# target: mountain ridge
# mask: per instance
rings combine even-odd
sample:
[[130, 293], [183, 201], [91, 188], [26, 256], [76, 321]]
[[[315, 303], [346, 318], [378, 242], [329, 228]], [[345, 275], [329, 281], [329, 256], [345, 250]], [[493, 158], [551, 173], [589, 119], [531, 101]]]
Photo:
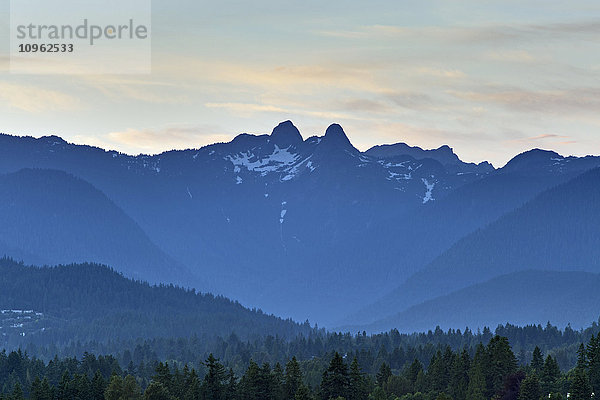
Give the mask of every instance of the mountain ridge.
[[23, 343], [51, 344], [55, 345], [73, 343], [77, 341], [106, 343], [112, 341], [162, 337], [174, 338], [195, 336], [204, 339], [229, 336], [234, 333], [244, 340], [250, 340], [271, 335], [291, 339], [300, 334], [308, 335], [317, 329], [307, 323], [301, 324], [263, 313], [259, 310], [251, 310], [227, 298], [171, 285], [151, 285], [146, 282], [128, 278], [104, 265], [86, 263], [40, 267], [27, 265], [5, 258], [0, 258], [0, 302], [4, 310], [32, 310], [28, 313], [37, 317], [24, 320], [20, 325], [4, 327], [4, 335], [0, 335], [0, 346], [17, 347]]
[[[0, 172], [13, 172], [23, 168], [41, 168], [62, 170], [88, 182], [101, 191], [131, 218], [165, 254], [174, 255], [182, 265], [203, 278], [200, 289], [220, 293], [277, 314], [329, 324], [366, 306], [366, 302], [392, 291], [463, 237], [525, 203], [540, 192], [600, 163], [600, 158], [548, 157], [538, 160], [533, 153], [520, 156], [526, 162], [513, 163], [506, 169], [470, 164], [446, 165], [431, 157], [418, 159], [408, 154], [375, 157], [355, 149], [340, 125], [332, 124], [323, 136], [311, 136], [305, 139], [290, 121], [283, 121], [269, 135], [240, 134], [228, 143], [217, 143], [196, 149], [170, 151], [154, 155], [131, 156], [88, 146], [72, 145], [56, 137], [40, 139], [0, 136]], [[451, 147], [441, 146], [442, 151], [452, 152]]]
[[402, 332], [415, 332], [429, 329], [433, 326], [439, 326], [443, 329], [462, 329], [467, 326], [474, 329], [506, 323], [517, 324], [543, 324], [551, 320], [559, 326], [571, 326], [577, 330], [598, 319], [600, 303], [600, 296], [595, 288], [600, 284], [600, 274], [578, 271], [524, 270], [501, 275], [486, 281], [469, 286], [410, 307], [392, 316], [365, 326], [351, 326], [340, 329], [353, 331], [365, 329], [369, 332], [382, 332], [393, 327]]
[[100, 191], [87, 182], [61, 171], [38, 169], [23, 169], [9, 174], [0, 174], [0, 220], [4, 221], [0, 229], [0, 242], [5, 244], [5, 255], [19, 256], [23, 261], [32, 263], [44, 260], [44, 264], [93, 261], [116, 265], [126, 275], [136, 278], [144, 278], [157, 283], [165, 272], [172, 275], [172, 282], [193, 282], [198, 285], [199, 280], [172, 258], [164, 253], [148, 239], [139, 226]]
[[460, 239], [439, 256], [404, 282], [397, 288], [365, 310], [382, 309], [391, 314], [393, 309], [403, 310], [436, 296], [442, 295], [474, 285], [498, 275], [515, 272], [526, 269], [578, 270], [592, 272], [600, 272], [598, 248], [600, 244], [597, 229], [599, 212], [594, 210], [600, 202], [600, 168], [595, 168], [554, 187], [545, 190], [521, 206]]

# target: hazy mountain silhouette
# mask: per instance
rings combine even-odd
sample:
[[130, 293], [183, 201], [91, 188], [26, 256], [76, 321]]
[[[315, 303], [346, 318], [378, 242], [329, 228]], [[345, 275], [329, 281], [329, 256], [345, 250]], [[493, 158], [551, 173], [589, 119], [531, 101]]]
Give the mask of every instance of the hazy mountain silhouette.
[[[470, 164], [461, 162], [447, 145], [430, 151], [399, 144], [361, 152], [353, 146], [340, 125], [332, 124], [323, 135], [304, 139], [289, 120], [278, 125], [270, 135], [241, 134], [228, 143], [218, 143], [198, 149], [132, 156], [93, 147], [70, 144], [56, 136], [36, 138], [0, 135], [0, 172], [13, 173], [23, 168], [59, 169], [86, 181], [102, 192], [141, 232], [158, 253], [153, 260], [174, 259], [178, 262], [158, 261], [145, 272], [141, 263], [133, 269], [146, 279], [172, 281], [174, 273], [159, 266], [166, 264], [178, 265], [177, 270], [189, 269], [195, 276], [185, 281], [198, 289], [222, 294], [279, 315], [330, 323], [352, 313], [351, 319], [364, 324], [398, 311], [396, 302], [387, 307], [363, 308], [427, 266], [463, 238], [526, 203], [541, 192], [600, 164], [599, 157], [575, 158], [537, 150], [517, 156], [503, 168], [495, 170], [488, 163]], [[47, 238], [43, 247], [28, 241], [14, 243], [0, 237], [9, 255], [27, 259], [33, 255], [45, 262], [54, 262], [56, 253]], [[129, 236], [120, 238], [122, 258], [145, 247], [140, 244], [129, 246]], [[131, 276], [131, 271], [115, 256], [114, 260], [84, 258], [88, 261], [104, 261]], [[418, 302], [437, 296], [422, 289]], [[73, 203], [85, 201], [86, 195], [74, 192]]]
[[93, 261], [109, 264], [130, 276], [155, 282], [164, 281], [170, 275], [169, 282], [188, 283], [192, 275], [187, 269], [162, 252], [129, 217], [102, 193], [86, 182], [60, 171], [35, 169], [24, 169], [12, 174], [0, 175], [0, 243], [4, 244], [0, 249], [6, 254], [31, 263], [43, 263], [54, 264]]
[[428, 331], [437, 325], [446, 330], [450, 328], [461, 329], [468, 327], [474, 330], [485, 326], [492, 327], [508, 322], [516, 325], [544, 324], [550, 321], [559, 326], [570, 324], [575, 329], [582, 328], [597, 320], [600, 313], [600, 293], [597, 289], [600, 284], [600, 275], [584, 272], [533, 271], [516, 272], [498, 277], [416, 305], [394, 315], [363, 327], [356, 327], [352, 329], [366, 329], [372, 332], [383, 331], [396, 328], [403, 332]]
[[504, 215], [496, 221], [464, 237], [388, 295], [364, 310], [354, 320], [361, 320], [359, 316], [368, 314], [370, 310], [379, 310], [371, 314], [380, 318], [385, 315], [391, 315], [426, 300], [458, 290], [503, 274], [530, 269], [572, 270], [596, 272], [600, 270], [600, 170], [595, 168], [565, 183], [547, 190], [517, 209]]

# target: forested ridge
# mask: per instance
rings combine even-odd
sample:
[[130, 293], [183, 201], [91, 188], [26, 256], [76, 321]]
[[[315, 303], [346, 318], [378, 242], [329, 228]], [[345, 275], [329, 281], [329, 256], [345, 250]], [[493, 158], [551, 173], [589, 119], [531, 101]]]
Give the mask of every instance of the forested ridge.
[[585, 330], [560, 329], [552, 324], [520, 326], [507, 324], [481, 330], [436, 329], [421, 333], [404, 334], [396, 330], [373, 335], [330, 332], [263, 313], [259, 310], [250, 310], [231, 300], [170, 285], [154, 286], [127, 278], [105, 266], [94, 264], [77, 264], [53, 267], [32, 267], [4, 258], [0, 261], [0, 348], [6, 348], [0, 355], [0, 400], [41, 399], [203, 399], [235, 400], [258, 399], [281, 400], [289, 399], [484, 400], [494, 398], [506, 400], [538, 400], [540, 396], [560, 399], [571, 393], [569, 400], [589, 399], [591, 391], [598, 387], [600, 358], [598, 354], [600, 326], [596, 322]]
[[[563, 374], [554, 356], [546, 355], [536, 346], [528, 363], [520, 365], [506, 337], [495, 336], [484, 346], [481, 342], [477, 345], [472, 356], [467, 348], [454, 351], [448, 346], [435, 352], [426, 367], [417, 359], [399, 369], [394, 368], [386, 362], [381, 362], [376, 372], [366, 373], [357, 358], [335, 351], [317, 371], [311, 371], [315, 366], [311, 360], [299, 361], [293, 356], [283, 364], [278, 362], [273, 365], [250, 360], [243, 374], [238, 375], [210, 353], [198, 369], [176, 362], [157, 362], [135, 366], [132, 361], [124, 369], [113, 356], [95, 356], [86, 352], [80, 360], [74, 358], [54, 359], [45, 363], [20, 351], [0, 353], [0, 384], [2, 400], [41, 399], [134, 399], [271, 400], [342, 400], [483, 400], [488, 399], [511, 400], [538, 400], [542, 398], [580, 400], [589, 400], [600, 388], [600, 338], [592, 335], [587, 345], [581, 343], [576, 351], [577, 362], [574, 368]], [[313, 383], [306, 377], [311, 372], [319, 374], [319, 380]]]
[[[25, 342], [40, 345], [52, 344], [62, 346], [71, 342], [104, 342], [129, 339], [196, 335], [203, 339], [230, 335], [235, 327], [242, 338], [246, 339], [271, 334], [289, 338], [302, 334], [307, 334], [313, 330], [308, 324], [300, 324], [264, 313], [260, 310], [251, 310], [226, 298], [170, 285], [151, 286], [147, 283], [131, 280], [105, 266], [87, 263], [37, 268], [15, 262], [3, 257], [0, 261], [0, 303], [4, 310], [0, 318], [0, 325], [3, 329], [0, 338], [0, 347], [14, 348]], [[31, 311], [30, 315], [24, 315], [22, 311]]]

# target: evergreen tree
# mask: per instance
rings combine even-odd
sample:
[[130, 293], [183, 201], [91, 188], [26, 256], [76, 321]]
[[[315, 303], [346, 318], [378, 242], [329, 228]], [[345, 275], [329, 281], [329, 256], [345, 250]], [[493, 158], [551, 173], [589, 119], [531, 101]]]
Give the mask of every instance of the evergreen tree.
[[257, 386], [257, 392], [260, 399], [269, 400], [274, 400], [273, 391], [274, 393], [274, 383], [273, 376], [270, 365], [265, 362], [259, 372], [259, 378]]
[[587, 371], [588, 365], [587, 352], [582, 342], [579, 346], [577, 364], [574, 371], [570, 389], [570, 400], [590, 400], [592, 392], [589, 376]]
[[202, 387], [202, 392], [205, 400], [224, 400], [225, 387], [227, 375], [224, 366], [210, 353], [204, 364], [208, 369], [208, 373], [205, 375]]
[[451, 369], [449, 388], [449, 393], [454, 400], [466, 400], [467, 391], [469, 382], [469, 373], [471, 361], [468, 353], [465, 348], [460, 354], [456, 356]]
[[72, 397], [70, 391], [70, 387], [69, 389], [71, 379], [70, 374], [68, 370], [65, 370], [63, 373], [57, 389], [57, 393], [59, 398], [64, 399], [68, 399]]
[[172, 383], [170, 391], [171, 395], [179, 399], [183, 398], [185, 390], [184, 386], [185, 382], [185, 378], [188, 373], [189, 375], [189, 370], [186, 364], [184, 367], [183, 373], [179, 371], [179, 368], [175, 365], [173, 370], [172, 379]]
[[175, 400], [169, 393], [168, 389], [161, 383], [153, 380], [146, 389], [144, 393], [144, 400]]
[[294, 399], [299, 387], [302, 385], [302, 373], [296, 357], [292, 357], [292, 359], [286, 364], [285, 371], [285, 387], [286, 399]]
[[260, 367], [251, 359], [249, 365], [245, 373], [242, 377], [239, 387], [239, 396], [241, 400], [261, 400], [260, 394], [261, 376], [262, 372]]
[[185, 384], [184, 385], [184, 393], [183, 400], [200, 400], [201, 396], [201, 386], [200, 381], [196, 372], [193, 368], [191, 371], [186, 374], [184, 373]]
[[536, 346], [533, 352], [531, 364], [531, 367], [536, 374], [540, 374], [542, 370], [544, 363], [543, 357], [540, 348]]
[[592, 392], [592, 388], [590, 384], [588, 375], [585, 369], [580, 367], [576, 367], [574, 373], [570, 389], [570, 395], [569, 400], [590, 400]]
[[442, 392], [436, 396], [436, 400], [453, 400], [452, 398], [449, 394]]
[[91, 384], [86, 374], [75, 374], [72, 381], [70, 385], [70, 391], [73, 399], [91, 399]]
[[470, 373], [469, 382], [466, 395], [466, 400], [486, 400], [486, 383], [484, 374], [482, 368], [479, 364], [475, 364], [471, 369]]
[[501, 390], [494, 396], [501, 400], [518, 400], [519, 395], [519, 391], [521, 384], [526, 377], [525, 372], [521, 370], [515, 373], [511, 373], [505, 378], [503, 386]]
[[346, 397], [347, 395], [349, 384], [349, 377], [348, 368], [340, 354], [336, 351], [328, 368], [323, 374], [321, 385], [321, 398], [324, 400], [336, 399], [338, 397]]
[[280, 363], [276, 363], [275, 367], [273, 368], [271, 381], [272, 383], [272, 398], [275, 400], [285, 400], [285, 380], [284, 371]]
[[104, 378], [98, 369], [96, 371], [90, 385], [90, 396], [92, 400], [104, 400], [104, 392], [106, 388], [106, 384]]
[[368, 400], [388, 400], [388, 398], [386, 394], [383, 389], [379, 386], [377, 386], [372, 393], [368, 395]]
[[[350, 366], [349, 382], [348, 395], [347, 400], [361, 400], [368, 396], [367, 395], [368, 390], [366, 386], [365, 378], [364, 374], [361, 370], [358, 361], [355, 356]], [[391, 370], [390, 375], [391, 377]]]
[[487, 377], [486, 381], [487, 385], [487, 389], [486, 397], [491, 398], [494, 394], [499, 392], [504, 386], [505, 378], [517, 371], [517, 361], [515, 356], [506, 337], [495, 336], [489, 342], [486, 350], [487, 354]]
[[170, 370], [168, 363], [164, 363], [160, 362], [155, 369], [155, 374], [151, 379], [156, 382], [161, 384], [164, 388], [170, 391], [172, 387], [173, 383], [173, 377]]
[[[113, 374], [110, 379], [108, 386], [105, 392], [105, 400], [120, 400], [123, 394], [123, 380], [118, 374]], [[63, 398], [65, 397], [60, 397]]]
[[541, 388], [544, 395], [557, 392], [558, 390], [558, 381], [561, 376], [561, 372], [558, 364], [556, 360], [552, 357], [549, 354], [546, 358], [542, 372], [541, 381]]
[[583, 343], [580, 343], [577, 353], [578, 357], [577, 356], [577, 361], [576, 368], [579, 368], [585, 370], [588, 368], [588, 364], [587, 353], [586, 349]]
[[381, 387], [382, 387], [387, 383], [388, 379], [392, 374], [391, 368], [390, 367], [387, 363], [383, 362], [380, 367], [379, 370], [376, 375], [376, 383]]
[[[45, 376], [41, 384], [41, 396], [40, 400], [49, 400], [53, 398], [54, 397], [54, 393], [53, 389], [50, 385], [47, 378]], [[101, 395], [100, 400], [104, 400], [104, 396], [102, 391]]]
[[428, 391], [428, 387], [424, 371], [420, 371], [417, 376], [414, 387], [414, 391], [418, 393], [419, 392], [424, 392]]
[[313, 400], [313, 398], [311, 394], [309, 389], [303, 384], [301, 384], [297, 389], [296, 393], [292, 399], [295, 400]]
[[423, 375], [423, 366], [421, 362], [417, 359], [415, 358], [411, 364], [408, 370], [407, 377], [411, 385], [411, 390], [413, 391], [417, 391], [415, 386], [418, 378], [419, 374]]
[[525, 378], [521, 383], [520, 387], [519, 400], [540, 400], [541, 394], [542, 396], [539, 379], [536, 374], [532, 373]]
[[225, 398], [228, 400], [234, 400], [237, 398], [238, 384], [237, 379], [232, 369], [230, 369], [227, 375], [227, 383], [225, 391]]
[[20, 383], [17, 382], [15, 385], [10, 397], [11, 400], [25, 400], [22, 388], [21, 387]]
[[590, 383], [592, 387], [593, 392], [600, 396], [600, 333], [595, 337], [592, 335], [587, 347], [587, 352], [589, 372]]
[[120, 398], [130, 400], [137, 400], [142, 398], [142, 393], [141, 389], [137, 383], [134, 376], [128, 374], [123, 381], [122, 389]]
[[445, 391], [449, 384], [451, 367], [454, 361], [454, 355], [450, 348], [446, 347], [445, 353], [442, 355], [441, 351], [438, 350], [431, 360], [427, 375], [431, 390], [437, 393]]
[[36, 376], [31, 386], [30, 393], [30, 400], [51, 400], [51, 395], [48, 390], [48, 392], [46, 392], [44, 387], [43, 386], [42, 381], [40, 381], [39, 377]]

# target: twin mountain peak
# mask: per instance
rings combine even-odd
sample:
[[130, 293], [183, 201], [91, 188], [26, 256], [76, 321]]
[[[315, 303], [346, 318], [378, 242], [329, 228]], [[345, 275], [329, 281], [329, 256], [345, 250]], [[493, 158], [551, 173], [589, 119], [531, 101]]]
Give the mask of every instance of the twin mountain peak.
[[[316, 142], [325, 154], [338, 150], [342, 150], [356, 155], [361, 152], [354, 147], [341, 126], [335, 122], [329, 126], [322, 137], [312, 136], [304, 140], [299, 130], [289, 119], [280, 123], [275, 127], [270, 135], [256, 135], [244, 133], [237, 135], [230, 143], [233, 147], [245, 150], [252, 144], [264, 139], [282, 149], [300, 146], [304, 143]], [[487, 173], [493, 171], [494, 167], [488, 162], [484, 161], [478, 164], [463, 162], [449, 145], [443, 145], [434, 149], [425, 149], [415, 146], [411, 146], [405, 143], [394, 143], [374, 146], [361, 154], [379, 159], [386, 159], [401, 156], [409, 156], [416, 160], [432, 159], [447, 167], [467, 166], [476, 167], [478, 173]], [[559, 161], [568, 162], [571, 157], [564, 157], [552, 151], [533, 149], [516, 156], [505, 165], [501, 170], [524, 169], [552, 165]], [[66, 141], [60, 137], [53, 135], [43, 137], [39, 139], [30, 138], [23, 138], [50, 146], [67, 145]], [[10, 135], [0, 135], [9, 140]]]
[[[433, 159], [439, 162], [443, 165], [457, 165], [463, 163], [455, 153], [451, 147], [444, 145], [436, 149], [426, 150], [416, 146], [410, 146], [404, 143], [377, 145], [363, 153], [376, 158], [388, 158], [398, 156], [409, 156], [417, 160], [427, 158]], [[340, 124], [334, 123], [327, 128], [323, 137], [313, 136], [305, 140], [308, 141], [319, 140], [321, 146], [326, 148], [346, 150], [352, 153], [361, 153], [352, 144]], [[280, 123], [275, 127], [270, 135], [264, 135], [269, 137], [269, 141], [281, 148], [287, 148], [291, 146], [298, 146], [305, 142], [297, 127], [289, 120]], [[232, 142], [244, 142], [257, 136], [244, 133], [236, 137]], [[490, 171], [494, 168], [485, 160], [481, 165]]]

